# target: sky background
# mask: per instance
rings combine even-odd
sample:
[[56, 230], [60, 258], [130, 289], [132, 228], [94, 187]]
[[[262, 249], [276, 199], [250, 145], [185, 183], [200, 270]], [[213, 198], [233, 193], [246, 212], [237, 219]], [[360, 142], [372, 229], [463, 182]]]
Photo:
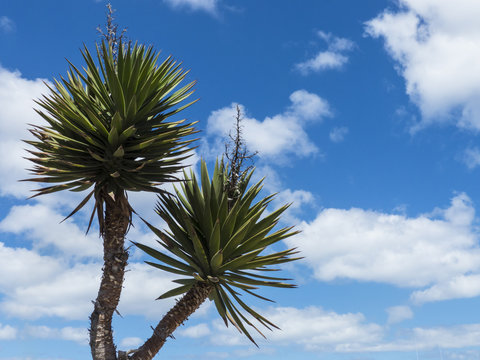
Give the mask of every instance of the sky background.
[[[480, 148], [478, 144], [480, 123], [480, 3], [476, 0], [298, 0], [215, 0], [112, 0], [120, 27], [128, 27], [127, 38], [161, 49], [161, 59], [171, 54], [190, 70], [189, 80], [197, 80], [195, 96], [201, 100], [182, 113], [202, 131], [194, 155], [189, 161], [195, 168], [202, 157], [211, 164], [223, 151], [224, 139], [233, 126], [236, 104], [242, 108], [244, 137], [250, 150], [259, 152], [255, 162], [257, 179], [266, 176], [265, 193], [278, 192], [274, 206], [293, 201], [282, 225], [294, 225], [303, 232], [280, 246], [299, 247], [305, 259], [285, 267], [285, 272], [300, 286], [296, 289], [266, 289], [263, 293], [277, 301], [273, 304], [250, 302], [283, 330], [266, 333], [268, 340], [259, 340], [259, 350], [223, 323], [208, 302], [169, 339], [158, 358], [181, 359], [282, 359], [369, 360], [480, 359], [480, 223], [476, 210], [480, 205]], [[0, 360], [73, 360], [89, 358], [87, 324], [99, 283], [102, 247], [95, 228], [85, 237], [90, 207], [60, 223], [81, 199], [77, 194], [63, 193], [27, 200], [33, 185], [16, 181], [28, 177], [23, 140], [29, 138], [28, 123], [43, 123], [33, 110], [33, 100], [48, 92], [45, 84], [67, 73], [67, 60], [83, 66], [80, 50], [84, 43], [92, 51], [99, 38], [96, 27], [105, 23], [105, 1], [2, 0], [0, 10]], [[171, 276], [143, 264], [144, 256], [132, 248], [129, 269], [114, 328], [119, 349], [131, 349], [141, 344], [175, 300], [153, 301], [172, 286]], [[155, 197], [149, 194], [130, 194], [135, 211], [161, 227], [162, 223], [153, 213]], [[136, 220], [126, 239], [152, 244], [155, 238]]]

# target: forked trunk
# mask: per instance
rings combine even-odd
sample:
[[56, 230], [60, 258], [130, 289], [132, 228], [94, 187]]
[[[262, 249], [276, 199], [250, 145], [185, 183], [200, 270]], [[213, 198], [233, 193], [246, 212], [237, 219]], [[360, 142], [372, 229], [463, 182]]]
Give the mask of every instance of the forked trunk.
[[203, 302], [207, 299], [209, 294], [212, 289], [212, 285], [202, 282], [198, 282], [190, 289], [162, 319], [154, 330], [153, 334], [141, 347], [127, 358], [131, 360], [150, 360], [154, 357], [164, 344], [169, 336], [171, 336], [175, 329], [185, 321], [187, 320], [189, 316], [195, 312]]
[[97, 298], [94, 304], [94, 310], [91, 315], [90, 342], [91, 351], [93, 360], [117, 360], [116, 350], [113, 339], [112, 324], [112, 318], [120, 299], [121, 292], [124, 278], [125, 268], [127, 264], [128, 254], [124, 246], [124, 240], [130, 221], [129, 215], [125, 212], [125, 208], [122, 204], [122, 199], [108, 199], [105, 203], [105, 217], [103, 238], [104, 242], [104, 262], [102, 278]]

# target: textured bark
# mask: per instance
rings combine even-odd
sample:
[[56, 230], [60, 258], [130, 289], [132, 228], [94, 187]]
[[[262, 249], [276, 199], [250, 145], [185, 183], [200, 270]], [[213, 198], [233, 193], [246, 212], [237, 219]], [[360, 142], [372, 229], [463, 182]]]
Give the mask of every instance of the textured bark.
[[190, 315], [196, 311], [199, 307], [207, 298], [213, 287], [210, 284], [199, 282], [192, 287], [162, 319], [154, 330], [153, 335], [137, 350], [128, 358], [131, 360], [151, 360], [157, 353], [165, 343], [168, 337], [171, 336], [175, 329], [185, 321], [187, 320]]
[[105, 216], [105, 224], [103, 237], [104, 253], [104, 262], [102, 278], [97, 298], [94, 304], [94, 310], [91, 315], [90, 342], [91, 351], [93, 360], [117, 360], [116, 351], [113, 339], [112, 322], [113, 315], [118, 305], [122, 288], [124, 278], [125, 268], [127, 264], [128, 254], [124, 247], [124, 239], [130, 223], [129, 213], [125, 211], [124, 199], [120, 198], [115, 201], [111, 198], [106, 201]]

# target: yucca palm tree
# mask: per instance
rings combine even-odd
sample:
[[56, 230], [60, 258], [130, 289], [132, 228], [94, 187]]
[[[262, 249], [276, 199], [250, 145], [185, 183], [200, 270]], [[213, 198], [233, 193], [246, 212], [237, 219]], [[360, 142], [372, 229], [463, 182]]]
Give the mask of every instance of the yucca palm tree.
[[49, 125], [33, 126], [30, 130], [37, 140], [26, 142], [33, 146], [31, 161], [35, 164], [31, 171], [35, 176], [28, 181], [54, 184], [36, 190], [34, 197], [63, 190], [80, 191], [90, 190], [69, 216], [77, 212], [93, 197], [95, 206], [90, 219], [89, 228], [96, 213], [104, 247], [104, 263], [102, 280], [91, 318], [90, 343], [93, 359], [112, 360], [117, 359], [112, 334], [111, 321], [120, 297], [128, 254], [124, 246], [124, 238], [131, 223], [132, 209], [127, 198], [127, 191], [144, 191], [163, 193], [157, 185], [176, 180], [175, 173], [183, 168], [182, 161], [189, 156], [188, 144], [194, 140], [184, 138], [195, 132], [191, 124], [180, 121], [167, 121], [169, 117], [177, 113], [191, 104], [183, 102], [192, 92], [193, 82], [179, 87], [187, 73], [170, 57], [158, 65], [158, 56], [152, 48], [141, 45], [127, 46], [119, 44], [114, 57], [112, 45], [102, 42], [97, 48], [95, 60], [86, 47], [81, 51], [86, 65], [81, 71], [72, 64], [66, 79], [56, 80], [49, 96], [45, 96], [37, 102], [40, 107], [37, 111]]
[[245, 172], [236, 183], [237, 197], [230, 198], [228, 184], [233, 175], [223, 163], [216, 164], [211, 181], [204, 161], [201, 163], [201, 187], [192, 171], [181, 184], [181, 190], [176, 189], [176, 196], [169, 194], [160, 194], [156, 212], [166, 222], [169, 231], [162, 231], [148, 223], [149, 228], [159, 237], [158, 243], [163, 248], [163, 252], [142, 244], [134, 244], [160, 262], [146, 262], [158, 269], [176, 274], [181, 277], [173, 282], [181, 285], [160, 296], [159, 299], [175, 296], [184, 295], [159, 323], [150, 339], [129, 357], [134, 360], [151, 360], [175, 329], [181, 324], [208, 298], [213, 301], [219, 314], [227, 326], [229, 322], [255, 343], [246, 326], [251, 326], [261, 333], [246, 316], [251, 316], [264, 326], [270, 329], [277, 326], [255, 311], [241, 299], [241, 291], [265, 300], [270, 300], [254, 292], [261, 286], [292, 288], [293, 284], [282, 282], [290, 280], [262, 274], [262, 272], [276, 270], [273, 266], [298, 259], [293, 256], [297, 253], [294, 248], [276, 252], [269, 251], [270, 246], [297, 233], [291, 226], [274, 231], [280, 216], [290, 205], [286, 205], [264, 216], [274, 194], [255, 202], [262, 188], [262, 181], [248, 188], [253, 170]]

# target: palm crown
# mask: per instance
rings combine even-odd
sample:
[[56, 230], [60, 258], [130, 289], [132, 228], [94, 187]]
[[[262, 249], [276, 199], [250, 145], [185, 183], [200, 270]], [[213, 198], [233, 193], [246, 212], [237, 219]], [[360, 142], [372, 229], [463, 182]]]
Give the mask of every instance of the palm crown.
[[103, 42], [97, 49], [98, 66], [86, 47], [82, 53], [87, 66], [81, 71], [71, 64], [67, 79], [61, 78], [51, 90], [51, 94], [38, 101], [41, 109], [36, 111], [47, 121], [48, 126], [34, 126], [30, 131], [37, 139], [27, 142], [35, 148], [30, 159], [35, 165], [31, 171], [36, 177], [26, 180], [55, 184], [35, 190], [36, 196], [66, 189], [80, 191], [95, 187], [69, 216], [77, 212], [94, 194], [96, 201], [93, 216], [96, 210], [101, 232], [103, 224], [103, 203], [107, 197], [122, 199], [127, 213], [132, 213], [125, 196], [125, 191], [141, 191], [162, 192], [156, 185], [175, 180], [174, 173], [182, 168], [181, 161], [188, 157], [186, 145], [192, 141], [183, 139], [194, 132], [192, 125], [183, 121], [166, 122], [167, 118], [191, 104], [175, 107], [192, 93], [193, 82], [176, 89], [187, 73], [169, 57], [162, 64], [157, 65], [158, 56], [151, 47], [136, 44], [125, 47], [120, 43], [116, 59], [111, 48]]
[[158, 242], [169, 254], [158, 251], [148, 246], [134, 243], [161, 263], [146, 262], [152, 266], [183, 276], [176, 281], [180, 286], [163, 294], [158, 298], [165, 298], [183, 294], [199, 283], [210, 287], [209, 298], [214, 301], [216, 308], [227, 326], [229, 321], [255, 343], [244, 324], [248, 324], [261, 333], [244, 315], [245, 311], [268, 328], [277, 326], [255, 311], [242, 300], [240, 290], [265, 300], [270, 300], [257, 294], [258, 286], [268, 286], [290, 288], [295, 286], [281, 281], [290, 280], [261, 274], [261, 272], [277, 270], [272, 266], [298, 259], [291, 256], [297, 253], [294, 249], [265, 253], [269, 246], [297, 233], [292, 227], [282, 228], [272, 233], [281, 215], [289, 205], [283, 206], [274, 212], [262, 217], [274, 195], [268, 196], [257, 202], [253, 202], [262, 188], [262, 181], [248, 188], [249, 182], [254, 170], [245, 173], [239, 181], [238, 197], [230, 199], [226, 187], [230, 170], [222, 163], [216, 164], [211, 182], [205, 162], [201, 163], [201, 187], [192, 171], [181, 186], [181, 191], [176, 188], [176, 197], [168, 194], [160, 194], [156, 212], [167, 224], [169, 231], [162, 231], [148, 223], [149, 228], [160, 238]]

